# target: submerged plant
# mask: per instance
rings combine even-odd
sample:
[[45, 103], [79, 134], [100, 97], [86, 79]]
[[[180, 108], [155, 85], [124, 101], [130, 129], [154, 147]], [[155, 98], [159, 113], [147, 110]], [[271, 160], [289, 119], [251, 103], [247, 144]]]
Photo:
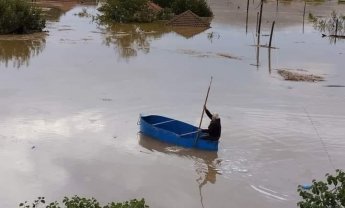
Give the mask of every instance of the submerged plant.
[[333, 11], [329, 17], [317, 17], [310, 13], [309, 14], [309, 19], [312, 23], [313, 21], [314, 28], [320, 31], [320, 32], [324, 32], [329, 34], [332, 35], [345, 35], [345, 17], [344, 15], [340, 15]]

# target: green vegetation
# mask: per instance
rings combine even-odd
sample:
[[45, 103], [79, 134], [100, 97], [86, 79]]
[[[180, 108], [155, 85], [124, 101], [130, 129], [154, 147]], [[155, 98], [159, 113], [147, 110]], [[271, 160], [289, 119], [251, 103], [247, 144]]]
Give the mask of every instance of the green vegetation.
[[36, 32], [41, 31], [45, 26], [45, 20], [42, 14], [42, 10], [37, 7], [32, 5], [26, 0], [0, 0], [0, 34], [24, 34]]
[[184, 12], [188, 10], [190, 10], [199, 16], [204, 17], [209, 17], [213, 16], [213, 14], [210, 8], [205, 0], [174, 0], [171, 6], [172, 10], [175, 14], [179, 14]]
[[153, 12], [150, 11], [147, 5], [148, 1], [149, 0], [106, 0], [103, 5], [99, 8], [99, 11], [103, 12], [103, 15], [99, 17], [102, 20], [110, 20], [121, 23], [138, 22], [151, 22], [155, 20], [155, 16]]
[[109, 21], [109, 20], [121, 23], [140, 22], [152, 22], [158, 20], [164, 20], [169, 19], [173, 16], [170, 14], [179, 14], [188, 10], [190, 10], [196, 14], [203, 17], [207, 17], [214, 16], [210, 8], [205, 0], [154, 0], [153, 2], [159, 5], [164, 8], [162, 11], [156, 11], [148, 6], [148, 0], [106, 0], [99, 9], [102, 13], [99, 18], [102, 21]]
[[44, 197], [39, 197], [32, 203], [24, 202], [26, 203], [20, 203], [19, 206], [21, 208], [36, 208], [41, 207], [50, 208], [148, 208], [149, 206], [145, 204], [145, 200], [143, 199], [139, 200], [135, 199], [128, 201], [126, 201], [122, 203], [112, 202], [107, 205], [103, 206], [95, 199], [94, 198], [88, 199], [90, 198], [82, 198], [78, 196], [75, 196], [70, 198], [66, 197], [63, 200], [64, 207], [61, 207], [57, 201], [49, 203], [46, 206], [46, 201]]
[[313, 180], [312, 186], [310, 190], [304, 190], [300, 185], [298, 188], [299, 195], [304, 199], [297, 204], [301, 208], [345, 208], [345, 173], [341, 170], [336, 170], [336, 176], [329, 175], [331, 174], [326, 174], [326, 182]]
[[190, 10], [199, 16], [204, 17], [209, 17], [213, 16], [213, 14], [210, 8], [205, 0], [153, 0], [153, 2], [159, 5], [164, 8], [171, 8], [174, 13], [178, 15], [179, 14], [187, 10]]

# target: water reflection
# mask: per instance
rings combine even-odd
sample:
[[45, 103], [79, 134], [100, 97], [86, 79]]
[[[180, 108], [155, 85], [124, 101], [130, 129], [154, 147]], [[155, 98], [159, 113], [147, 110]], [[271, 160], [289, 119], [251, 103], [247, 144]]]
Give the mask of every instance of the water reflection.
[[[172, 27], [171, 30], [187, 39], [189, 39], [209, 29], [208, 27]], [[218, 34], [212, 33], [207, 37], [210, 39], [211, 43], [213, 39], [217, 37], [220, 38], [216, 35], [220, 35]]]
[[42, 52], [45, 47], [46, 41], [46, 33], [35, 33], [37, 34], [25, 35], [10, 35], [0, 36], [0, 63], [5, 64], [6, 68], [11, 61], [14, 67], [19, 68], [24, 65], [28, 66], [30, 58], [37, 55]]
[[44, 0], [34, 0], [35, 3], [43, 9], [45, 16], [48, 21], [59, 21], [60, 17], [78, 5], [89, 6], [97, 6], [99, 2], [99, 0], [63, 0], [65, 1], [57, 0], [48, 0], [50, 1]]
[[218, 153], [211, 151], [204, 151], [192, 149], [187, 149], [178, 147], [161, 142], [152, 138], [139, 133], [139, 145], [152, 152], [160, 152], [166, 154], [176, 155], [176, 156], [188, 158], [194, 161], [195, 170], [198, 176], [196, 180], [199, 189], [200, 199], [203, 208], [204, 207], [203, 202], [202, 188], [208, 183], [212, 184], [216, 184], [217, 175], [221, 175], [220, 168], [222, 160], [218, 158]]
[[105, 32], [105, 37], [104, 41], [105, 45], [110, 46], [114, 46], [120, 58], [123, 58], [127, 60], [138, 55], [139, 50], [145, 54], [150, 52], [150, 45], [151, 41], [161, 38], [165, 34], [170, 32], [171, 30], [162, 23], [153, 23], [151, 24], [115, 24], [108, 28]]
[[145, 24], [114, 24], [108, 28], [104, 30], [104, 44], [108, 46], [114, 46], [119, 57], [128, 60], [133, 57], [137, 56], [139, 52], [146, 54], [150, 52], [150, 46], [152, 41], [157, 40], [161, 38], [166, 34], [173, 32], [187, 39], [189, 39], [207, 30], [209, 28], [197, 27], [175, 27], [167, 26], [163, 23], [149, 23]]

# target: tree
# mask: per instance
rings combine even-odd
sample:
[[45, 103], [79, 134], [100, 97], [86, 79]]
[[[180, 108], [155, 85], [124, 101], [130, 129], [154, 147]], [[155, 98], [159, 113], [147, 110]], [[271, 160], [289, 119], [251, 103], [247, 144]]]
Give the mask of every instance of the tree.
[[155, 15], [153, 13], [148, 7], [148, 0], [106, 0], [103, 4], [98, 10], [104, 13], [100, 17], [100, 19], [103, 20], [108, 21], [108, 20], [117, 22], [121, 23], [138, 22], [151, 22], [155, 19]]
[[213, 15], [213, 14], [210, 8], [205, 0], [174, 0], [171, 6], [173, 12], [177, 15], [182, 13], [188, 10], [192, 10], [191, 11], [199, 16], [204, 17], [212, 17]]
[[310, 190], [306, 190], [301, 186], [298, 187], [298, 191], [303, 200], [296, 204], [301, 208], [345, 208], [345, 173], [341, 170], [336, 170], [336, 175], [334, 176], [326, 173], [326, 182], [313, 180], [312, 185]]

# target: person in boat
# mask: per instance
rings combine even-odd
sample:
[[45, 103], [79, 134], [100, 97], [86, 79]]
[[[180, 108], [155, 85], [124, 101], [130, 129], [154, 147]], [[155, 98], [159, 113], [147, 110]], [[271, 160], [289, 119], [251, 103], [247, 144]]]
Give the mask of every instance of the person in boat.
[[205, 111], [207, 115], [211, 120], [209, 125], [208, 128], [209, 129], [202, 129], [202, 133], [205, 133], [201, 136], [205, 139], [214, 140], [219, 140], [219, 139], [221, 135], [221, 121], [218, 114], [216, 113], [211, 114], [209, 110], [208, 110], [206, 106], [204, 106]]

